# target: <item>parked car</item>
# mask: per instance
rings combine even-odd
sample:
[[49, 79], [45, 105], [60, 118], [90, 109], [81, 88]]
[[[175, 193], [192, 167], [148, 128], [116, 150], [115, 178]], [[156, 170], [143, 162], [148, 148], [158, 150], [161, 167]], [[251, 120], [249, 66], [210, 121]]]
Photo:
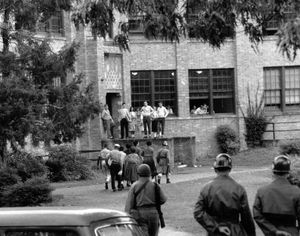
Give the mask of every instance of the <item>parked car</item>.
[[74, 207], [62, 207], [58, 208], [48, 207], [26, 207], [22, 208], [0, 208], [0, 235], [3, 236], [141, 236], [144, 235], [134, 219], [127, 214], [119, 211], [103, 209]]

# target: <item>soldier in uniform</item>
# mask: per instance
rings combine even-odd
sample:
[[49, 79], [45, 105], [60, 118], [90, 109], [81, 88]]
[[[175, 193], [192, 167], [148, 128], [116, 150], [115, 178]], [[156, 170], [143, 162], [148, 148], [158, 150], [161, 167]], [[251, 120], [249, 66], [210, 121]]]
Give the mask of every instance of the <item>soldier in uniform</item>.
[[273, 170], [274, 181], [268, 185], [265, 186], [258, 189], [253, 208], [253, 215], [256, 222], [266, 236], [299, 236], [299, 230], [296, 225], [300, 223], [300, 189], [296, 186], [290, 184], [287, 179], [290, 169], [290, 162], [289, 158], [283, 155], [274, 158], [272, 170]]
[[138, 215], [135, 218], [141, 227], [145, 235], [150, 236], [157, 236], [159, 229], [159, 216], [157, 208], [157, 204], [161, 205], [165, 203], [167, 199], [163, 192], [158, 184], [151, 182], [150, 177], [151, 173], [150, 168], [147, 164], [141, 164], [138, 169], [139, 180], [132, 185], [129, 191], [128, 196], [125, 207], [125, 212], [133, 215], [135, 211], [134, 215]]
[[213, 166], [217, 175], [217, 177], [206, 185], [202, 189], [198, 200], [194, 209], [194, 217], [200, 225], [201, 224], [207, 231], [209, 236], [219, 236], [223, 235], [232, 236], [255, 236], [255, 226], [250, 211], [246, 192], [244, 188], [229, 176], [232, 166], [232, 160], [230, 156], [222, 153], [217, 156]]
[[165, 140], [162, 144], [163, 147], [159, 150], [156, 157], [157, 163], [158, 182], [160, 184], [162, 176], [162, 175], [166, 175], [166, 183], [171, 183], [169, 177], [170, 167], [169, 169], [170, 157], [170, 152], [167, 148], [168, 144]]
[[157, 173], [154, 158], [154, 149], [152, 147], [152, 143], [151, 141], [147, 141], [147, 145], [143, 150], [142, 155], [144, 158], [143, 163], [149, 165], [151, 171], [151, 175], [152, 179], [156, 176]]

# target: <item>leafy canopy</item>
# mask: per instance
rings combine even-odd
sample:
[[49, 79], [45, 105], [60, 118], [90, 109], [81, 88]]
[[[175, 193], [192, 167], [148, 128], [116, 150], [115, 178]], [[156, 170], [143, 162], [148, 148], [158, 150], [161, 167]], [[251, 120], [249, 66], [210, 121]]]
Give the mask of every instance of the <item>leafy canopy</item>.
[[[263, 40], [263, 30], [268, 21], [277, 19], [279, 23], [279, 29], [277, 33], [278, 39], [278, 45], [282, 53], [290, 59], [294, 59], [300, 46], [300, 1], [296, 0], [109, 0], [78, 0], [73, 10], [72, 18], [76, 26], [90, 24], [94, 36], [98, 36], [105, 37], [109, 32], [111, 23], [116, 21], [115, 14], [116, 12], [129, 16], [142, 16], [144, 31], [144, 35], [149, 39], [158, 39], [174, 41], [179, 41], [182, 36], [188, 36], [192, 34], [195, 38], [218, 48], [223, 44], [226, 38], [230, 35], [234, 38], [234, 32], [237, 25], [241, 25], [245, 33], [253, 44], [256, 45]], [[115, 42], [120, 45], [122, 49], [129, 50], [128, 20], [119, 23], [119, 33], [115, 37]], [[285, 12], [295, 12], [295, 14], [290, 14], [287, 19]]]

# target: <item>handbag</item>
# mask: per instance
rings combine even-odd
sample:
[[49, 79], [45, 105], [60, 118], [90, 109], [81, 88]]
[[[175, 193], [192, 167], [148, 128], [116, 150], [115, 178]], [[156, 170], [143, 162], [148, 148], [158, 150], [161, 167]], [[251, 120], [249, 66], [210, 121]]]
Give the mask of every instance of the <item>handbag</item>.
[[137, 222], [140, 218], [139, 211], [137, 209], [136, 202], [136, 198], [141, 191], [145, 188], [149, 181], [146, 181], [137, 192], [134, 193], [134, 202], [133, 207], [130, 211], [130, 214]]

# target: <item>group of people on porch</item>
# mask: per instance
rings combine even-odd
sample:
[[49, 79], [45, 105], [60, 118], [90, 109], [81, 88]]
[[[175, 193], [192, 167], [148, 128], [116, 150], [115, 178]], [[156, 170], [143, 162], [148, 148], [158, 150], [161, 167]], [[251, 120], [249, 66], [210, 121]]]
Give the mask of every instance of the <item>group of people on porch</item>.
[[131, 105], [129, 109], [125, 102], [118, 111], [118, 115], [117, 122], [114, 120], [110, 112], [109, 108], [107, 104], [105, 104], [101, 116], [103, 123], [104, 130], [108, 138], [115, 138], [114, 131], [116, 126], [116, 122], [120, 124], [120, 138], [123, 139], [130, 138], [134, 138], [142, 132], [144, 132], [144, 138], [155, 138], [164, 136], [165, 124], [165, 119], [168, 115], [173, 114], [173, 109], [169, 106], [165, 107], [162, 102], [158, 102], [158, 107], [151, 107], [146, 100], [142, 107], [136, 111]]

